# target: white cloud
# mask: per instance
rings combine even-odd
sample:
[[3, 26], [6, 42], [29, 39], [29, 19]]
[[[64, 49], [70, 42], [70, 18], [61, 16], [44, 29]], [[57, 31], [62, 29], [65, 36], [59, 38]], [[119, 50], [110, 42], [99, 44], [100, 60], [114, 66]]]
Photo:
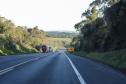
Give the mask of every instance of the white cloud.
[[89, 4], [92, 0], [59, 0], [0, 0], [1, 3], [0, 8], [0, 15], [12, 20], [13, 21], [18, 25], [26, 26], [31, 27], [37, 25], [43, 29], [46, 30], [74, 30], [74, 24], [80, 21], [81, 21], [81, 13], [84, 12], [85, 8], [86, 10]]

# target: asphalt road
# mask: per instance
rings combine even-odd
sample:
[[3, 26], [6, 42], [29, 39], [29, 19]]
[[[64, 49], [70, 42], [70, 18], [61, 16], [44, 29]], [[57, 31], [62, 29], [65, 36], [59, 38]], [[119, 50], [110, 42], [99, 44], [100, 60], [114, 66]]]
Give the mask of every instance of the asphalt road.
[[109, 67], [102, 64], [96, 63], [90, 60], [83, 58], [78, 57], [73, 55], [66, 55], [65, 53], [61, 52], [58, 52], [54, 53], [43, 53], [29, 54], [25, 54], [16, 56], [14, 55], [12, 56], [0, 57], [0, 84], [126, 84], [126, 76], [114, 70]]

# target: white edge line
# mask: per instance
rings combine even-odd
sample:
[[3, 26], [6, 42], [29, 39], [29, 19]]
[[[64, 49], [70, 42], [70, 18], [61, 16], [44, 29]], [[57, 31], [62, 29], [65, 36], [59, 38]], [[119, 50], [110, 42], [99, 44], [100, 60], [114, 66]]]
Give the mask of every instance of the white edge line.
[[72, 67], [75, 72], [75, 73], [77, 76], [81, 84], [86, 84], [86, 83], [81, 75], [77, 69], [68, 56], [64, 53], [64, 54], [70, 63]]

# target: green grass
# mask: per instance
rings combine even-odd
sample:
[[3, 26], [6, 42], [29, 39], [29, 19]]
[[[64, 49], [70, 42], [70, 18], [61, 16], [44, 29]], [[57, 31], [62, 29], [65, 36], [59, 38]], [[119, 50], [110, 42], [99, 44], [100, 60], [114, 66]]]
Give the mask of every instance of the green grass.
[[4, 50], [0, 50], [0, 55], [4, 55], [6, 54], [2, 51]]
[[5, 49], [1, 49], [0, 52], [0, 56], [5, 56], [11, 54], [9, 55], [14, 54], [14, 52], [10, 50], [3, 48]]
[[24, 46], [22, 46], [16, 45], [16, 49], [15, 50], [7, 48], [1, 49], [0, 50], [0, 56], [13, 55], [19, 54], [30, 53], [36, 53], [38, 51], [35, 49], [30, 47]]
[[126, 71], [126, 49], [122, 49], [124, 50], [113, 51], [107, 52], [92, 52], [88, 53], [84, 52], [80, 51], [82, 52], [75, 52], [74, 54], [78, 55], [79, 56], [85, 57], [93, 60], [99, 61], [103, 63], [107, 64], [115, 68], [121, 69], [125, 69]]

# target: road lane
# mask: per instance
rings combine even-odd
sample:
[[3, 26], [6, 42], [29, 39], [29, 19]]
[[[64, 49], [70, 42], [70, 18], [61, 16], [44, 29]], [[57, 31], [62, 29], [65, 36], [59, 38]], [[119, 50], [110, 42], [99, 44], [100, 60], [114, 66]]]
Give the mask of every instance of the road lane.
[[64, 53], [64, 54], [70, 63], [74, 71], [80, 82], [80, 84], [86, 84], [85, 80], [83, 78], [79, 72], [76, 67], [68, 56]]
[[50, 54], [54, 54], [52, 53], [45, 54], [43, 53], [36, 53], [32, 54], [28, 54], [18, 55], [14, 55], [8, 56], [0, 57], [0, 71], [9, 67], [22, 63], [26, 61], [40, 57], [43, 57], [48, 55], [48, 54], [52, 55]]
[[39, 57], [35, 57], [37, 58], [33, 58], [23, 62], [17, 64], [10, 67], [6, 68], [2, 70], [0, 70], [0, 75], [3, 75], [10, 71], [14, 70], [15, 68], [27, 63], [38, 60], [39, 59], [41, 58]]
[[14, 70], [4, 75], [0, 76], [0, 84], [80, 84], [78, 79], [69, 62], [63, 54], [59, 53], [55, 53], [54, 55], [48, 56], [42, 59], [40, 59], [37, 61], [36, 61], [29, 63], [23, 65], [18, 67]]
[[109, 67], [102, 64], [99, 64], [87, 59], [79, 57], [69, 54], [69, 56], [72, 61], [75, 65], [82, 76], [85, 80], [87, 84], [126, 84], [126, 76], [114, 70]]
[[[59, 52], [55, 53], [51, 53], [45, 54], [46, 56], [35, 61], [30, 62], [22, 65], [23, 66], [16, 67], [11, 71], [5, 74], [0, 76], [0, 84], [81, 84], [76, 74], [69, 61], [64, 54], [65, 53]], [[86, 84], [126, 84], [126, 76], [122, 75], [121, 73], [115, 71], [110, 68], [100, 64], [94, 62], [87, 59], [82, 58], [69, 54], [68, 56], [71, 61], [78, 71], [84, 80]], [[35, 54], [38, 56], [36, 57], [42, 56], [41, 52], [40, 54]], [[30, 56], [32, 57], [33, 56], [34, 58], [34, 55]]]

